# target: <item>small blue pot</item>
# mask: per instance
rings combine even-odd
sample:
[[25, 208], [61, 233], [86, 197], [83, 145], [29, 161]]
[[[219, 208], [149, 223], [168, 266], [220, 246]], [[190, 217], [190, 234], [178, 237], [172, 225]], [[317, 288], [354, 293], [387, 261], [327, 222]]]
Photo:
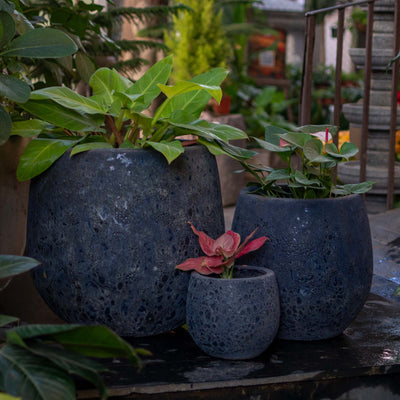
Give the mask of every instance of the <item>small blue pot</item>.
[[235, 267], [234, 279], [222, 279], [216, 276], [207, 276], [192, 272], [189, 284], [186, 309], [187, 315], [187, 325], [194, 342], [206, 353], [214, 357], [237, 360], [254, 358], [266, 350], [276, 336], [279, 325], [280, 309], [277, 283], [274, 272], [268, 269], [250, 266], [244, 267]]

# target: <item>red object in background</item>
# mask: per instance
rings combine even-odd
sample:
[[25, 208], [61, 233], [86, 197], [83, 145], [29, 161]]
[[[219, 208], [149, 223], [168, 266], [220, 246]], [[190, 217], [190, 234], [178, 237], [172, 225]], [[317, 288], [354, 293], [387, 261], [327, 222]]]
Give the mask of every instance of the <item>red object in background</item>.
[[397, 104], [400, 104], [400, 91], [398, 91], [397, 94]]
[[217, 114], [228, 114], [230, 113], [231, 99], [232, 98], [230, 95], [224, 94], [223, 95], [219, 104], [215, 101], [213, 101], [213, 111]]
[[285, 65], [286, 39], [286, 35], [284, 31], [278, 31], [277, 35], [267, 34], [269, 35], [256, 34], [250, 39], [249, 46], [250, 61], [248, 73], [252, 76], [266, 76], [278, 78], [284, 78]]

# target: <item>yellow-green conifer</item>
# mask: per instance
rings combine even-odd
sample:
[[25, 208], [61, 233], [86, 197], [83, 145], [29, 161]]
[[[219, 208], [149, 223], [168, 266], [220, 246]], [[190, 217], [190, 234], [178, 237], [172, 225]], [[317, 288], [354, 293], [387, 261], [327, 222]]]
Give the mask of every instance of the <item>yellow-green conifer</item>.
[[205, 72], [216, 67], [227, 67], [227, 63], [231, 55], [231, 48], [225, 32], [222, 25], [222, 11], [217, 13], [215, 10], [214, 0], [180, 0], [179, 2], [192, 8], [193, 12], [184, 11], [173, 17], [173, 29], [170, 33], [165, 33], [165, 42], [174, 56], [174, 71], [172, 77], [173, 81], [182, 80], [188, 80], [194, 76]]

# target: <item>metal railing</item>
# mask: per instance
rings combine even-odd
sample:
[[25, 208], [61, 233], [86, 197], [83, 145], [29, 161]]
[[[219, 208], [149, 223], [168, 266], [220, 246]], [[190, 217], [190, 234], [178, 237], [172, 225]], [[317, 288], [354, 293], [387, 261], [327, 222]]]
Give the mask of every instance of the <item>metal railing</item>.
[[[305, 13], [306, 21], [306, 27], [302, 85], [300, 104], [300, 125], [310, 124], [313, 57], [314, 53], [316, 18], [318, 14], [338, 10], [336, 67], [335, 82], [333, 123], [339, 127], [341, 110], [341, 90], [342, 84], [341, 80], [343, 52], [344, 26], [344, 16], [346, 8], [367, 4], [367, 19], [366, 42], [364, 73], [364, 87], [360, 155], [360, 181], [366, 180], [367, 152], [368, 131], [372, 66], [371, 62], [372, 56], [372, 37], [375, 0], [360, 0]], [[392, 66], [392, 89], [389, 146], [388, 181], [387, 200], [387, 209], [393, 208], [395, 157], [395, 147], [397, 112], [397, 95], [399, 59]], [[400, 29], [400, 0], [395, 0], [395, 41], [393, 57], [397, 55], [399, 51]], [[334, 144], [338, 145], [338, 134], [334, 138]]]

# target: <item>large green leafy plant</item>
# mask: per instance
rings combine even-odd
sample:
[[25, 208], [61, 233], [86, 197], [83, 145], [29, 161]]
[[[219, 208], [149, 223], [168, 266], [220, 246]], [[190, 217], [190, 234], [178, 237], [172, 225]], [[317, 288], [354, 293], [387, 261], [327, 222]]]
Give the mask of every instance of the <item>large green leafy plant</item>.
[[5, 0], [0, 0], [0, 145], [6, 142], [11, 132], [12, 124], [12, 118], [14, 113], [19, 116], [18, 112], [14, 110], [14, 103], [23, 102], [29, 99], [30, 89], [29, 81], [26, 77], [23, 60], [30, 59], [35, 59], [56, 58], [66, 56], [74, 53], [78, 48], [71, 38], [61, 31], [45, 28], [35, 29], [31, 24], [17, 8], [13, 2]]
[[264, 166], [252, 165], [242, 161], [244, 168], [256, 178], [254, 185], [256, 193], [276, 197], [313, 198], [325, 198], [348, 195], [354, 193], [364, 193], [372, 188], [373, 182], [369, 181], [356, 184], [348, 184], [342, 185], [337, 182], [333, 173], [335, 167], [341, 162], [351, 160], [358, 152], [357, 146], [349, 142], [345, 143], [338, 149], [336, 145], [330, 141], [338, 128], [331, 126], [319, 126], [307, 125], [299, 128], [295, 131], [290, 131], [277, 127], [266, 127], [264, 139], [253, 138], [258, 147], [277, 153], [287, 164], [286, 168], [273, 168]]
[[[19, 105], [27, 111], [39, 117], [39, 120], [17, 122], [13, 124], [13, 134], [25, 136], [34, 136], [40, 133], [39, 137], [31, 141], [22, 155], [17, 172], [18, 180], [29, 179], [41, 173], [70, 148], [72, 156], [80, 152], [92, 149], [120, 147], [125, 148], [151, 148], [162, 153], [170, 163], [184, 152], [184, 142], [178, 139], [182, 136], [190, 134], [198, 137], [197, 141], [205, 146], [214, 154], [226, 154], [239, 159], [246, 159], [252, 156], [253, 152], [234, 147], [228, 143], [230, 139], [248, 138], [244, 132], [231, 126], [207, 122], [198, 118], [211, 96], [219, 101], [222, 94], [219, 86], [228, 73], [225, 69], [217, 68], [197, 76], [188, 81], [179, 81], [173, 86], [166, 85], [172, 68], [173, 57], [169, 56], [154, 65], [138, 80], [134, 83], [120, 75], [114, 70], [102, 68], [95, 72], [89, 82], [93, 92], [92, 97], [84, 97], [65, 87], [51, 87], [32, 92], [29, 101]], [[152, 117], [145, 114], [152, 102], [162, 92], [164, 99]]]
[[[0, 391], [24, 399], [53, 400], [57, 399], [72, 400], [76, 398], [76, 391], [73, 376], [77, 376], [88, 381], [97, 388], [102, 399], [108, 398], [105, 384], [100, 374], [107, 370], [103, 365], [93, 359], [93, 357], [102, 358], [122, 357], [127, 358], [134, 364], [140, 367], [142, 363], [137, 354], [149, 354], [145, 350], [135, 349], [106, 327], [100, 326], [88, 326], [68, 324], [62, 325], [24, 325], [17, 327], [9, 327], [18, 319], [10, 316], [0, 315]], [[40, 264], [36, 260], [26, 257], [6, 255], [0, 255], [0, 278], [8, 278], [31, 269]], [[9, 399], [4, 394], [0, 393], [0, 398]]]

